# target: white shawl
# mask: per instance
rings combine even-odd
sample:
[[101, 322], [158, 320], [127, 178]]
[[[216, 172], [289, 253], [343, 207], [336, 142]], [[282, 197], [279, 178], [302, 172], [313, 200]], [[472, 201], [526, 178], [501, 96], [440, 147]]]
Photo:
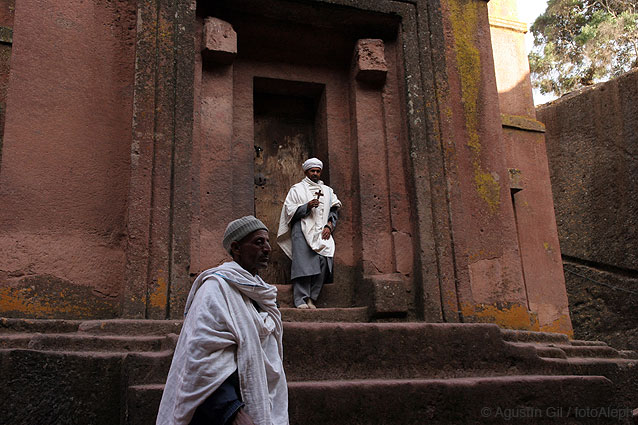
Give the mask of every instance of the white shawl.
[[326, 257], [334, 257], [335, 245], [332, 235], [326, 240], [322, 239], [321, 234], [328, 221], [330, 210], [334, 206], [341, 207], [341, 203], [332, 189], [321, 181], [315, 183], [306, 176], [302, 181], [292, 186], [288, 193], [281, 212], [277, 240], [278, 244], [287, 256], [292, 259], [291, 221], [297, 209], [311, 200], [317, 198], [316, 194], [320, 189], [323, 196], [319, 197], [320, 203], [318, 207], [313, 209], [309, 215], [301, 219], [302, 231], [309, 246], [317, 253]]
[[[254, 276], [233, 261], [202, 272], [194, 282], [186, 303], [184, 323], [177, 344], [158, 413], [157, 425], [188, 425], [197, 407], [210, 395], [237, 369], [239, 373], [241, 395], [247, 412], [256, 425], [288, 425], [288, 398], [286, 378], [283, 369], [282, 326], [281, 315], [276, 305], [277, 288], [266, 283], [258, 276]], [[258, 312], [251, 300], [255, 301], [262, 311]]]

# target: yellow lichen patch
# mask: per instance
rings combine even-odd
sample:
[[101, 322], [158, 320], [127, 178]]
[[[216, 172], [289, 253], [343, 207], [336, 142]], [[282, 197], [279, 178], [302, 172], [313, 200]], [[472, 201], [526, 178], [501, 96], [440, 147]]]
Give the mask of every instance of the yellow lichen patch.
[[45, 315], [51, 313], [51, 309], [46, 306], [39, 306], [32, 302], [29, 297], [25, 292], [30, 292], [30, 289], [17, 289], [7, 287], [3, 288], [0, 288], [0, 311], [7, 312], [14, 311], [29, 314], [33, 314], [37, 312], [41, 313]]
[[163, 16], [160, 16], [160, 19], [158, 19], [158, 31], [157, 33], [159, 38], [165, 40], [170, 40], [174, 37], [173, 22], [169, 20], [163, 19]]
[[0, 314], [9, 317], [74, 319], [101, 318], [108, 318], [115, 317], [118, 308], [116, 296], [106, 297], [88, 286], [80, 285], [56, 276], [44, 274], [34, 275], [24, 277], [13, 285], [0, 287]]
[[554, 251], [552, 247], [548, 242], [544, 242], [543, 245], [544, 248], [547, 253], [552, 254]]
[[539, 325], [536, 316], [530, 313], [525, 306], [517, 304], [512, 304], [500, 306], [493, 304], [479, 304], [461, 303], [461, 311], [464, 317], [468, 322], [493, 323], [505, 328], [539, 331]]
[[443, 300], [449, 311], [456, 312], [457, 308], [458, 308], [457, 303], [457, 295], [455, 291], [454, 291], [449, 290], [444, 292]]
[[159, 308], [162, 309], [166, 308], [168, 292], [168, 286], [166, 280], [163, 278], [159, 277], [157, 281], [157, 285], [154, 289], [149, 295], [149, 303], [151, 307]]
[[481, 259], [491, 259], [501, 257], [502, 253], [498, 250], [491, 250], [479, 249], [475, 251], [468, 252], [467, 257], [470, 263], [477, 261]]
[[484, 172], [479, 167], [475, 167], [475, 183], [478, 193], [487, 204], [492, 212], [497, 212], [500, 202], [500, 184], [496, 180], [492, 174]]
[[475, 39], [474, 35], [476, 31], [478, 14], [478, 4], [473, 1], [453, 0], [449, 2], [451, 23], [455, 41], [456, 58], [458, 67], [462, 93], [462, 99], [469, 140], [468, 145], [478, 153], [481, 147], [478, 132], [478, 106], [480, 82], [480, 51], [474, 43]]
[[479, 131], [479, 102], [481, 82], [481, 63], [480, 50], [476, 44], [476, 39], [479, 11], [479, 3], [474, 1], [453, 0], [449, 2], [450, 13], [449, 17], [455, 41], [456, 60], [459, 73], [466, 131], [468, 139], [467, 144], [473, 155], [474, 184], [479, 197], [487, 203], [490, 212], [495, 213], [500, 205], [500, 185], [493, 176], [482, 167], [480, 154], [482, 149]]
[[41, 318], [62, 317], [90, 317], [92, 313], [91, 307], [86, 305], [77, 304], [73, 302], [67, 302], [63, 299], [68, 296], [64, 291], [57, 294], [59, 298], [58, 302], [45, 297], [39, 299], [32, 288], [17, 288], [5, 287], [0, 289], [0, 312], [3, 312]]
[[468, 252], [467, 257], [469, 262], [473, 262], [481, 258], [485, 258], [485, 250], [481, 249], [475, 252]]
[[[544, 133], [546, 130], [545, 125], [541, 122], [530, 118], [525, 116], [513, 115], [501, 113], [501, 122], [503, 126], [526, 130], [531, 131], [540, 132]], [[535, 139], [541, 139], [544, 143], [545, 137], [538, 137]]]
[[569, 315], [561, 315], [561, 316], [549, 324], [543, 325], [540, 328], [541, 331], [546, 332], [561, 333], [566, 335], [570, 338], [573, 338], [573, 331], [571, 321]]

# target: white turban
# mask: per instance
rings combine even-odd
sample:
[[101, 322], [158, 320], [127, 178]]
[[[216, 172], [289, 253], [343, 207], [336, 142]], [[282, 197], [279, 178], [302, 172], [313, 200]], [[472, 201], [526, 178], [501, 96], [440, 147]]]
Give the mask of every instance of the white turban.
[[318, 168], [323, 169], [323, 165], [322, 161], [317, 158], [310, 158], [304, 162], [302, 166], [304, 172], [311, 168]]

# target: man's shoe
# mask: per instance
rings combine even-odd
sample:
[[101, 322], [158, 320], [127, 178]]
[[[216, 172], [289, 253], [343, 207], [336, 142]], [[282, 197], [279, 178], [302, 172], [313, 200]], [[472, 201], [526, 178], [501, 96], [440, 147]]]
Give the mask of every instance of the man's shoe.
[[307, 303], [308, 307], [311, 309], [315, 309], [317, 308], [313, 301], [311, 300], [313, 299], [308, 298]]
[[296, 307], [296, 308], [301, 309], [309, 309], [310, 307], [306, 304], [304, 304], [306, 303], [302, 304]]

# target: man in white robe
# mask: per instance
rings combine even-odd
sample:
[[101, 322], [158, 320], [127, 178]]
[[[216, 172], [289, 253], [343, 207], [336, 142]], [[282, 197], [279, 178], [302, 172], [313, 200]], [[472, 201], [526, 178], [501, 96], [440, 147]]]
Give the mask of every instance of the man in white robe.
[[194, 282], [186, 303], [184, 323], [177, 344], [158, 413], [157, 425], [227, 424], [288, 425], [288, 398], [286, 378], [283, 368], [282, 329], [281, 315], [276, 304], [276, 288], [264, 282], [256, 273], [267, 266], [271, 249], [266, 226], [252, 215], [230, 222], [225, 232], [223, 244], [234, 260], [203, 272]]
[[280, 218], [277, 242], [287, 256], [292, 260], [291, 271], [291, 279], [293, 286], [293, 295], [295, 307], [303, 309], [316, 308], [315, 304], [324, 283], [332, 282], [335, 246], [332, 234], [335, 229], [341, 204], [332, 188], [324, 184], [320, 179], [324, 164], [318, 158], [310, 158], [301, 166], [306, 176], [302, 181], [292, 186], [286, 197]]

